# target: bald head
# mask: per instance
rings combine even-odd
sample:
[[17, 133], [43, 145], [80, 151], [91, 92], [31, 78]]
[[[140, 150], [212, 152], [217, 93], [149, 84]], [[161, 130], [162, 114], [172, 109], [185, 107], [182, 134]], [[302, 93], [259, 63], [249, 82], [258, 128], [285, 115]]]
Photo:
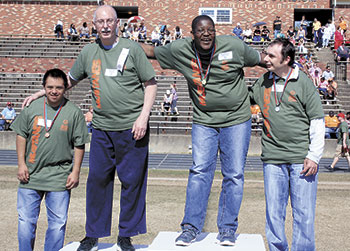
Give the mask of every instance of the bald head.
[[111, 12], [114, 18], [117, 19], [117, 14], [115, 10], [112, 6], [108, 5], [102, 5], [98, 7], [95, 11], [93, 17], [93, 22], [96, 22], [96, 18], [98, 14], [104, 11], [106, 11]]

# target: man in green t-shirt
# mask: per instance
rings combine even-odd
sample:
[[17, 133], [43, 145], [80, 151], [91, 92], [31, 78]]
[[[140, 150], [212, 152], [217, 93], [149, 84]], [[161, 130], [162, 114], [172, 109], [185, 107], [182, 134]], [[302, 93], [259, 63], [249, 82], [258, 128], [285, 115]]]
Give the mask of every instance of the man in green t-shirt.
[[287, 239], [285, 235], [285, 217], [289, 194], [293, 213], [293, 237], [291, 250], [315, 250], [314, 222], [315, 214], [318, 173], [318, 164], [323, 153], [325, 128], [324, 121], [324, 115], [319, 95], [311, 80], [294, 64], [295, 52], [294, 45], [287, 39], [276, 39], [267, 47], [267, 54], [264, 59], [268, 72], [258, 79], [251, 89], [252, 102], [258, 104], [261, 108], [263, 116], [262, 152], [261, 156], [263, 163], [265, 196], [266, 204], [266, 236], [270, 250], [289, 250]]
[[181, 226], [183, 231], [175, 241], [176, 245], [189, 246], [203, 229], [208, 201], [217, 161], [218, 151], [220, 151], [220, 156], [223, 181], [219, 204], [217, 222], [219, 233], [218, 237], [220, 245], [235, 245], [235, 233], [238, 227], [238, 215], [240, 208], [243, 194], [244, 172], [244, 167], [250, 139], [251, 127], [251, 117], [249, 97], [244, 77], [243, 67], [259, 65], [261, 57], [257, 51], [249, 47], [237, 37], [227, 35], [217, 36], [213, 20], [208, 16], [202, 15], [196, 17], [192, 22], [192, 37], [174, 41], [166, 46], [157, 47], [142, 45], [148, 57], [157, 59], [162, 68], [176, 70], [183, 74], [187, 81], [189, 91], [193, 106], [192, 145], [193, 166], [190, 168], [186, 196], [185, 214]]
[[[119, 22], [114, 8], [104, 4], [96, 9], [93, 19], [93, 24], [98, 34], [97, 42], [85, 46], [78, 57], [69, 73], [71, 88], [84, 78], [88, 78], [91, 83], [93, 111], [89, 174], [87, 182], [86, 215], [86, 237], [81, 241], [78, 251], [93, 250], [98, 249], [98, 238], [109, 236], [111, 231], [114, 179], [116, 170], [121, 183], [121, 191], [119, 221], [119, 230], [117, 242], [119, 249], [130, 251], [135, 250], [131, 242], [131, 237], [139, 234], [146, 233], [146, 200], [149, 130], [148, 123], [151, 109], [155, 99], [157, 88], [154, 70], [141, 47], [136, 43], [128, 39], [118, 38], [117, 33]], [[37, 93], [33, 98], [41, 94]]]
[[[34, 250], [35, 231], [39, 215], [41, 202], [44, 197], [47, 209], [48, 227], [46, 233], [45, 250], [58, 250], [63, 248], [71, 190], [78, 186], [81, 163], [84, 155], [84, 146], [89, 140], [84, 118], [81, 110], [63, 96], [68, 85], [67, 77], [64, 72], [58, 69], [51, 69], [45, 73], [43, 80], [45, 96], [34, 101], [30, 106], [25, 108], [11, 126], [11, 129], [17, 133], [16, 144], [18, 159], [18, 170], [17, 177], [20, 182], [17, 201], [17, 208], [19, 217], [18, 224], [18, 232], [19, 250]], [[73, 161], [73, 151], [74, 153], [74, 164]]]
[[340, 122], [340, 123], [338, 127], [338, 133], [337, 146], [335, 152], [334, 158], [332, 164], [326, 168], [332, 172], [335, 170], [335, 166], [337, 163], [339, 159], [339, 157], [344, 157], [346, 158], [348, 163], [348, 167], [347, 171], [350, 171], [350, 160], [349, 149], [350, 145], [349, 134], [349, 128], [347, 123], [345, 119], [345, 114], [341, 113], [340, 112], [337, 116], [337, 117]]

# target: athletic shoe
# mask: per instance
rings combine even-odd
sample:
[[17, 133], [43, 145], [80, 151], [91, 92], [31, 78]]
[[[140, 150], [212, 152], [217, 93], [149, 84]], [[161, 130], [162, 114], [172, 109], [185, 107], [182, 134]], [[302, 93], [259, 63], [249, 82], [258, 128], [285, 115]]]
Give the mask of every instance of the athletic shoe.
[[181, 234], [177, 237], [175, 241], [175, 245], [180, 246], [189, 246], [196, 238], [197, 234], [193, 228], [188, 228], [190, 229], [184, 229]]
[[98, 238], [88, 237], [86, 236], [81, 242], [80, 240], [80, 244], [77, 250], [78, 251], [97, 251], [98, 249]]
[[334, 172], [334, 168], [333, 167], [332, 168], [330, 164], [329, 166], [325, 166], [325, 168], [329, 170], [330, 172]]
[[235, 236], [234, 232], [230, 231], [225, 232], [219, 233], [218, 240], [219, 238], [219, 244], [222, 246], [234, 246], [235, 244]]
[[118, 236], [117, 244], [118, 248], [118, 250], [123, 251], [135, 251], [135, 248], [134, 247], [131, 243], [131, 238], [129, 237], [122, 237]]

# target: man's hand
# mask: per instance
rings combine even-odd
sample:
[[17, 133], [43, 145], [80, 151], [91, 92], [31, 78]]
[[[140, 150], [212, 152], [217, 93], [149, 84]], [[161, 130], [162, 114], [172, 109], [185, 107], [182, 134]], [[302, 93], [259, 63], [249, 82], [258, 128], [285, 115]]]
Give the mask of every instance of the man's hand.
[[25, 106], [29, 106], [31, 102], [45, 95], [45, 90], [41, 90], [25, 98], [22, 104], [22, 110]]
[[79, 185], [79, 173], [73, 172], [68, 176], [66, 184], [66, 188], [69, 190], [75, 188]]
[[137, 119], [133, 125], [131, 133], [132, 132], [134, 136], [135, 141], [136, 140], [139, 140], [143, 138], [145, 136], [147, 129], [148, 122], [149, 116], [143, 115], [142, 116], [142, 112], [139, 117]]
[[28, 183], [29, 179], [29, 173], [28, 168], [24, 163], [23, 165], [19, 165], [18, 168], [17, 177], [20, 182], [24, 183]]
[[305, 176], [315, 175], [318, 171], [318, 167], [317, 163], [316, 163], [313, 161], [307, 158], [305, 158], [304, 163], [304, 167], [301, 173], [299, 174], [305, 174]]

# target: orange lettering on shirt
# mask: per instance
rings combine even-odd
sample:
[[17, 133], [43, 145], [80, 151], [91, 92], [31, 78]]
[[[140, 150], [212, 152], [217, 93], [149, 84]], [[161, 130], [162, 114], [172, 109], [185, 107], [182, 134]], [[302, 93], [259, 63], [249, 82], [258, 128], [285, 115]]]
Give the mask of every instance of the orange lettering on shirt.
[[96, 106], [99, 108], [101, 108], [101, 104], [100, 89], [100, 85], [99, 81], [101, 72], [101, 60], [99, 59], [97, 60], [93, 60], [92, 65], [92, 70], [91, 68], [92, 74], [92, 87], [93, 91], [96, 101]]
[[264, 91], [264, 99], [263, 112], [262, 110], [264, 117], [264, 126], [266, 129], [266, 133], [268, 137], [271, 137], [270, 130], [271, 126], [270, 125], [269, 119], [268, 121], [269, 115], [270, 101], [271, 89], [273, 88], [269, 87], [271, 88], [266, 88]]
[[34, 164], [35, 162], [36, 154], [38, 146], [40, 134], [41, 128], [38, 124], [38, 120], [43, 118], [41, 117], [43, 116], [35, 116], [32, 131], [31, 147], [31, 151], [29, 154], [29, 158], [28, 162]]
[[205, 88], [201, 82], [200, 73], [198, 66], [195, 60], [193, 58], [191, 61], [191, 65], [193, 72], [192, 76], [193, 78], [193, 83], [196, 85], [197, 89], [198, 96], [199, 102], [201, 105], [206, 106], [206, 97]]

